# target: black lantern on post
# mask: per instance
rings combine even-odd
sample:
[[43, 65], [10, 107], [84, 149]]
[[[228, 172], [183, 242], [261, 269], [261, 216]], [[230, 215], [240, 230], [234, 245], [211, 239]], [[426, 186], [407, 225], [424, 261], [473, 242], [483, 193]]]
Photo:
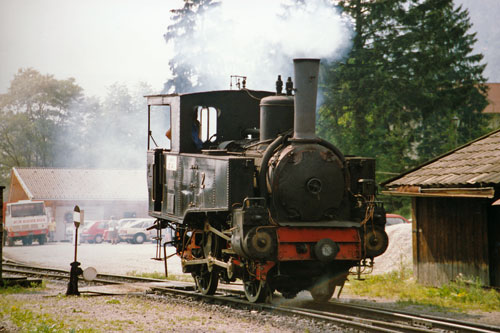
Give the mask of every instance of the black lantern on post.
[[75, 206], [73, 215], [73, 219], [75, 227], [75, 243], [74, 256], [74, 260], [71, 264], [70, 276], [70, 280], [68, 284], [68, 288], [66, 294], [67, 295], [75, 295], [79, 296], [80, 294], [78, 290], [78, 275], [83, 273], [82, 269], [80, 268], [80, 264], [77, 260], [78, 231], [79, 226], [83, 219], [83, 213], [78, 206]]
[[76, 263], [77, 259], [77, 254], [78, 234], [78, 229], [82, 220], [83, 220], [83, 211], [80, 211], [80, 209], [78, 205], [77, 204], [74, 208], [73, 216], [73, 220], [75, 227], [75, 238], [74, 236], [75, 243], [74, 260]]

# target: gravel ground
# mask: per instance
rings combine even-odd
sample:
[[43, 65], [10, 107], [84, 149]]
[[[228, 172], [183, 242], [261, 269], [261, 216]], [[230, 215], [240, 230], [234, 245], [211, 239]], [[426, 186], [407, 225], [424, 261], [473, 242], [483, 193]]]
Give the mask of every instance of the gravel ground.
[[[73, 329], [77, 331], [118, 332], [144, 331], [151, 332], [249, 332], [346, 332], [331, 325], [295, 317], [288, 317], [265, 312], [236, 309], [230, 307], [197, 302], [192, 300], [152, 295], [146, 296], [87, 296], [77, 297], [53, 296], [65, 293], [66, 285], [51, 283], [42, 292], [7, 295], [0, 296], [0, 332], [51, 331], [46, 328], [58, 329], [67, 332]], [[26, 321], [19, 328], [12, 322], [16, 320]], [[26, 319], [31, 319], [32, 326], [29, 326]]]
[[375, 259], [373, 274], [383, 274], [395, 270], [399, 270], [404, 267], [413, 268], [412, 247], [412, 241], [411, 224], [398, 224], [394, 225], [388, 226], [385, 228], [389, 238], [389, 245], [385, 253]]
[[[49, 283], [45, 291], [35, 294], [19, 294], [0, 296], [0, 320], [3, 312], [4, 318], [0, 322], [0, 332], [25, 332], [30, 328], [17, 329], [8, 318], [13, 317], [12, 306], [39, 314], [46, 314], [56, 321], [66, 324], [64, 331], [71, 329], [91, 329], [108, 332], [131, 331], [208, 332], [328, 332], [342, 331], [333, 326], [318, 322], [255, 311], [232, 309], [228, 307], [203, 303], [187, 299], [175, 299], [171, 297], [133, 296], [101, 296], [65, 297], [67, 284]], [[83, 269], [92, 265], [99, 273], [126, 274], [132, 272], [164, 272], [163, 262], [149, 259], [155, 256], [157, 245], [149, 243], [138, 245], [122, 243], [116, 245], [104, 244], [79, 244], [77, 255]], [[36, 265], [69, 270], [74, 254], [74, 245], [67, 243], [51, 243], [42, 245], [4, 247], [4, 258]], [[168, 260], [169, 274], [180, 275], [182, 271], [179, 258], [175, 256]], [[168, 247], [168, 255], [175, 252], [174, 247]], [[302, 298], [311, 299], [307, 292]]]

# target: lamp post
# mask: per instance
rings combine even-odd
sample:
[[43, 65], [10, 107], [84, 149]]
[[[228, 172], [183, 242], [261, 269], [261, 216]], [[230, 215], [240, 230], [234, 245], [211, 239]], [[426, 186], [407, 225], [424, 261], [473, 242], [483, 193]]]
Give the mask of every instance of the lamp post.
[[66, 294], [67, 295], [75, 295], [79, 296], [80, 294], [78, 290], [78, 275], [82, 274], [83, 270], [79, 267], [80, 263], [77, 260], [78, 231], [80, 224], [83, 219], [83, 210], [82, 212], [77, 204], [74, 209], [73, 218], [74, 223], [75, 227], [75, 240], [74, 257], [74, 261], [70, 264], [71, 268], [70, 273], [70, 280], [68, 284], [68, 288]]

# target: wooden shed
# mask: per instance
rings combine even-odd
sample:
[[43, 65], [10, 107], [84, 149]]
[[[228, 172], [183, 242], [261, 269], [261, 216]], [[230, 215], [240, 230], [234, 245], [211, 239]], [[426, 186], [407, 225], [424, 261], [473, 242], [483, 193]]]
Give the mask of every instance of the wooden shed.
[[460, 274], [469, 277], [477, 277], [486, 285], [500, 287], [500, 129], [491, 133], [428, 162], [410, 171], [382, 183], [387, 189], [384, 194], [412, 197], [413, 238], [413, 256], [414, 274], [420, 283], [437, 286], [454, 279]]
[[51, 216], [56, 222], [56, 240], [64, 240], [67, 236], [66, 228], [73, 230], [72, 216], [75, 204], [85, 210], [85, 220], [92, 220], [108, 219], [112, 216], [118, 219], [125, 217], [147, 217], [147, 197], [146, 170], [120, 170], [86, 169], [36, 168], [13, 168], [11, 172], [11, 182], [8, 194], [8, 201], [13, 202], [21, 200], [43, 200]]

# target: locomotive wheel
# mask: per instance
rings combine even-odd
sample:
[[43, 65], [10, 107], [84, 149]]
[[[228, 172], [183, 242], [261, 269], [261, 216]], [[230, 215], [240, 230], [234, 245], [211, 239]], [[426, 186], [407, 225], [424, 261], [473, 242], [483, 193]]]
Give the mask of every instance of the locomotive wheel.
[[217, 289], [218, 283], [218, 272], [215, 270], [210, 271], [212, 272], [206, 271], [206, 266], [200, 274], [193, 274], [198, 290], [204, 295], [213, 295]]
[[[203, 247], [203, 252], [204, 258], [208, 258], [208, 256], [217, 257], [218, 243], [218, 238], [216, 235], [211, 232], [205, 232], [204, 235], [202, 247]], [[208, 265], [207, 269], [210, 273], [212, 271], [213, 267], [212, 265]]]
[[348, 271], [343, 272], [339, 272], [333, 275], [327, 275], [322, 277], [318, 281], [310, 290], [311, 295], [316, 302], [328, 302], [334, 293], [337, 286], [342, 287], [347, 279]]
[[329, 300], [332, 296], [335, 290], [336, 285], [335, 282], [330, 280], [331, 281], [322, 281], [311, 288], [310, 291], [311, 295], [316, 302], [322, 302], [320, 303], [328, 302]]
[[244, 290], [246, 298], [252, 303], [261, 302], [270, 302], [272, 295], [271, 291], [268, 285], [265, 281], [255, 280], [250, 281], [244, 281]]

